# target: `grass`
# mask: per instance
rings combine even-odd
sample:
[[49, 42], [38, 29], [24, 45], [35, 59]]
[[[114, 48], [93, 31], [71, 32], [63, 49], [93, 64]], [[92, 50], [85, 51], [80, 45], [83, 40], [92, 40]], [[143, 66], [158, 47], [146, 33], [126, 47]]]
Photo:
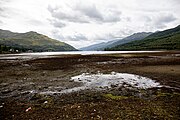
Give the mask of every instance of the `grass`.
[[127, 99], [129, 97], [123, 96], [115, 96], [111, 94], [105, 94], [104, 97], [110, 99], [114, 100], [118, 100]]
[[175, 93], [177, 92], [171, 93], [167, 93], [161, 92], [157, 92], [157, 95], [155, 96], [160, 97], [167, 97], [180, 96], [180, 93]]

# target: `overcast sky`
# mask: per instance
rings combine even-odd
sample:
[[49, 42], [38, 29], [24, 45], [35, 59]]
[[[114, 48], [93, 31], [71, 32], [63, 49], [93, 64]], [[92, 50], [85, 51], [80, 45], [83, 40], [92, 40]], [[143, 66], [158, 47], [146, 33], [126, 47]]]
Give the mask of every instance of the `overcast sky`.
[[147, 32], [168, 29], [176, 26], [180, 24], [180, 0], [0, 0], [0, 29], [10, 30], [14, 32], [22, 32], [35, 31], [44, 34], [48, 36], [70, 44], [77, 48], [83, 47], [88, 45], [125, 37], [134, 33], [146, 31]]

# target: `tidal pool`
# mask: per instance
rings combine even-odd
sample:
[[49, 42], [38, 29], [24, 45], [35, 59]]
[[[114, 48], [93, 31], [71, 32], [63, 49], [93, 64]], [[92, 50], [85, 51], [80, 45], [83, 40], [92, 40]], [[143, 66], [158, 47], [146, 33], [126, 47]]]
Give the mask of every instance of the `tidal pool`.
[[87, 73], [83, 73], [80, 75], [76, 75], [78, 76], [71, 77], [71, 81], [78, 82], [82, 83], [83, 85], [79, 87], [75, 87], [70, 89], [65, 89], [59, 92], [55, 91], [51, 91], [41, 92], [41, 94], [45, 94], [62, 93], [69, 93], [84, 90], [88, 89], [91, 90], [104, 90], [114, 88], [118, 88], [122, 87], [130, 89], [145, 89], [157, 87], [163, 87], [159, 84], [161, 83], [156, 82], [156, 81], [146, 77], [144, 77], [137, 75], [125, 73], [120, 73], [112, 72], [109, 74], [105, 74], [98, 72], [100, 73], [94, 74]]
[[159, 83], [154, 81], [149, 78], [144, 77], [137, 75], [132, 74], [122, 73], [111, 72], [111, 74], [105, 74], [101, 73], [95, 74], [84, 73], [80, 75], [72, 77], [71, 80], [75, 81], [76, 82], [82, 82], [86, 88], [112, 88], [112, 86], [117, 87], [115, 86], [120, 87], [122, 86], [127, 87], [133, 87], [143, 89], [151, 88], [156, 87], [160, 87], [160, 85]]

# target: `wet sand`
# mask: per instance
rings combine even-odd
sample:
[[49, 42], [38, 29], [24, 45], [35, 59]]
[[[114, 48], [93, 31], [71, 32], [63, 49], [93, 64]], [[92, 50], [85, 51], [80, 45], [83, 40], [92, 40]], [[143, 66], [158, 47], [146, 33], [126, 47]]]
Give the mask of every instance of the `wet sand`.
[[[22, 59], [0, 59], [0, 119], [30, 119], [37, 120], [45, 119], [49, 120], [62, 119], [179, 119], [180, 103], [180, 52], [175, 51], [171, 52], [140, 53], [126, 53], [83, 55], [78, 54], [68, 55], [56, 55], [49, 57], [45, 57], [29, 59], [24, 58]], [[100, 90], [85, 89], [85, 90], [76, 91], [69, 93], [61, 93], [61, 91], [82, 86], [83, 83], [70, 80], [72, 77], [86, 73], [95, 74], [99, 73], [107, 74], [111, 74], [112, 71], [119, 73], [126, 73], [138, 75], [149, 78], [156, 81], [164, 87], [159, 87], [144, 89], [134, 88], [131, 86], [126, 87], [124, 86], [116, 87], [118, 86], [111, 86], [111, 88]], [[47, 94], [40, 94], [43, 93], [48, 93], [48, 91], [54, 91]]]

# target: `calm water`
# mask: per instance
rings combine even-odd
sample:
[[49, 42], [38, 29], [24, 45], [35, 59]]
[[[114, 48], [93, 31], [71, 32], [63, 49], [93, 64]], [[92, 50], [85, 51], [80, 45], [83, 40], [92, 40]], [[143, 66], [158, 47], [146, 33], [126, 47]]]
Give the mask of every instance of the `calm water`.
[[13, 59], [11, 60], [16, 59], [27, 59], [38, 58], [42, 58], [51, 57], [59, 55], [75, 55], [75, 54], [79, 55], [77, 54], [82, 55], [86, 55], [101, 54], [115, 54], [120, 53], [118, 54], [123, 53], [145, 53], [160, 52], [158, 51], [71, 51], [67, 52], [44, 52], [28, 53], [12, 54], [0, 54], [0, 59]]

